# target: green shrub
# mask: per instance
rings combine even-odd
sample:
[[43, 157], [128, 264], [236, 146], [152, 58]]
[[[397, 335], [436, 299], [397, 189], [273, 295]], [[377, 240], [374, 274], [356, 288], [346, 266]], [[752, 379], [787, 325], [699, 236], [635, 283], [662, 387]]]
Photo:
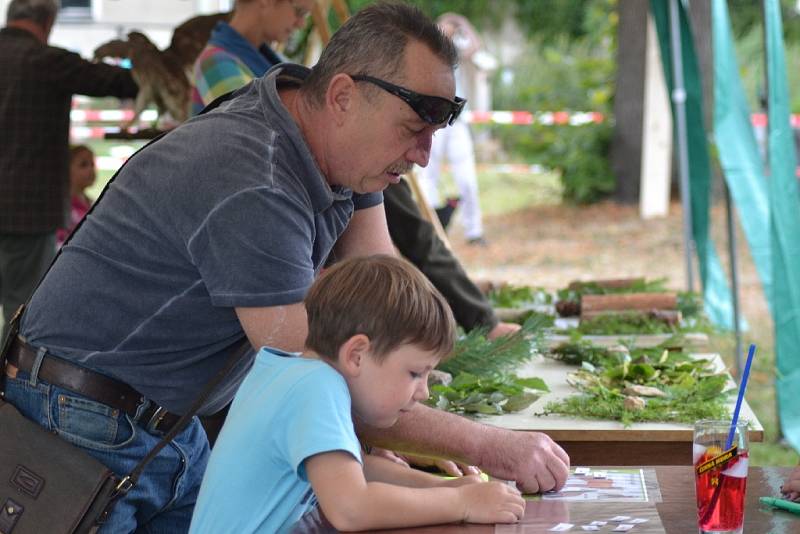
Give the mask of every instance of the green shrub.
[[599, 200], [613, 192], [616, 184], [608, 160], [613, 123], [611, 117], [614, 78], [616, 66], [613, 48], [613, 39], [602, 39], [592, 36], [576, 40], [563, 37], [545, 43], [539, 40], [529, 42], [516, 64], [507, 66], [508, 73], [499, 72], [494, 83], [495, 109], [528, 110], [532, 112], [549, 111], [594, 111], [604, 113], [604, 123], [577, 126], [536, 124], [531, 126], [500, 125], [492, 127], [492, 133], [501, 143], [505, 151], [513, 157], [531, 163], [537, 163], [558, 171], [562, 180], [564, 201], [576, 203], [589, 203]]

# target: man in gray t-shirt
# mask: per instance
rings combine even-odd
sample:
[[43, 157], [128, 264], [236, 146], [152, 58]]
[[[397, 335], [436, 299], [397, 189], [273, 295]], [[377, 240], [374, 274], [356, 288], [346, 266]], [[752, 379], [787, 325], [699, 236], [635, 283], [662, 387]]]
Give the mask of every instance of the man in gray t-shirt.
[[[123, 476], [146, 454], [225, 362], [228, 352], [245, 336], [253, 347], [269, 346], [289, 351], [303, 350], [307, 327], [302, 298], [325, 261], [374, 253], [393, 253], [379, 192], [416, 164], [427, 165], [433, 132], [454, 121], [464, 104], [455, 95], [453, 71], [456, 56], [451, 42], [417, 9], [401, 4], [374, 4], [351, 18], [336, 34], [312, 71], [295, 65], [280, 66], [241, 89], [217, 109], [188, 121], [132, 158], [70, 242], [34, 296], [21, 324], [21, 337], [9, 352], [5, 397], [28, 417], [88, 451]], [[376, 446], [453, 459], [478, 466], [497, 477], [516, 480], [525, 491], [547, 490], [564, 484], [570, 459], [544, 434], [507, 432], [418, 405], [388, 431], [359, 427], [360, 438]], [[208, 454], [208, 440], [196, 420], [148, 465], [138, 485], [118, 502], [103, 529], [108, 532], [180, 532], [187, 528]], [[248, 354], [203, 408], [209, 414], [226, 405], [253, 359]]]

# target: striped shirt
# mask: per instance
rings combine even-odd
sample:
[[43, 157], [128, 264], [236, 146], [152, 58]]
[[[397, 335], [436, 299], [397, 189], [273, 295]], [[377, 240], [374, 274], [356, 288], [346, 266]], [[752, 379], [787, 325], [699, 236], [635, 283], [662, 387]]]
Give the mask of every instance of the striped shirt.
[[245, 85], [255, 77], [252, 71], [237, 57], [219, 46], [208, 44], [200, 54], [194, 65], [194, 76], [195, 84], [192, 91], [192, 114], [196, 115], [208, 104], [218, 97]]

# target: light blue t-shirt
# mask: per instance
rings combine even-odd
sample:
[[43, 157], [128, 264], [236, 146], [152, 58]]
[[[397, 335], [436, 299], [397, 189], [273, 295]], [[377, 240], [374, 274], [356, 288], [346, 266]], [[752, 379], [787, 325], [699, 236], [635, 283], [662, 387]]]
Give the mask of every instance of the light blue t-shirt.
[[237, 392], [223, 428], [213, 450], [204, 476], [190, 529], [190, 534], [221, 533], [234, 533], [238, 534], [287, 532], [303, 515], [315, 506], [316, 501], [305, 471], [304, 460], [316, 454], [339, 450], [349, 452], [361, 463], [360, 447], [351, 418], [351, 400], [345, 380], [337, 371], [323, 361], [304, 358], [272, 349], [263, 348], [257, 355], [254, 365]]

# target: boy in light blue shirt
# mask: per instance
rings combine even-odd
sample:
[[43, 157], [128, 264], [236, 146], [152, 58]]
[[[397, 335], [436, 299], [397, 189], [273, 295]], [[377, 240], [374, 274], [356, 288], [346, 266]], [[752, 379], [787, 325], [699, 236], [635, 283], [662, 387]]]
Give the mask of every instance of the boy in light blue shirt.
[[190, 533], [262, 533], [289, 532], [302, 516], [317, 506], [337, 530], [362, 530], [464, 521], [491, 523], [519, 521], [524, 512], [524, 501], [516, 488], [496, 482], [484, 482], [477, 476], [448, 480], [408, 468], [379, 457], [362, 455], [352, 420], [378, 428], [391, 427], [401, 414], [428, 397], [427, 380], [430, 370], [452, 351], [455, 327], [448, 304], [418, 270], [403, 260], [386, 256], [354, 258], [330, 268], [311, 288], [305, 300], [309, 329], [306, 347], [320, 356], [319, 360], [264, 347], [237, 393], [206, 470], [191, 525]]

